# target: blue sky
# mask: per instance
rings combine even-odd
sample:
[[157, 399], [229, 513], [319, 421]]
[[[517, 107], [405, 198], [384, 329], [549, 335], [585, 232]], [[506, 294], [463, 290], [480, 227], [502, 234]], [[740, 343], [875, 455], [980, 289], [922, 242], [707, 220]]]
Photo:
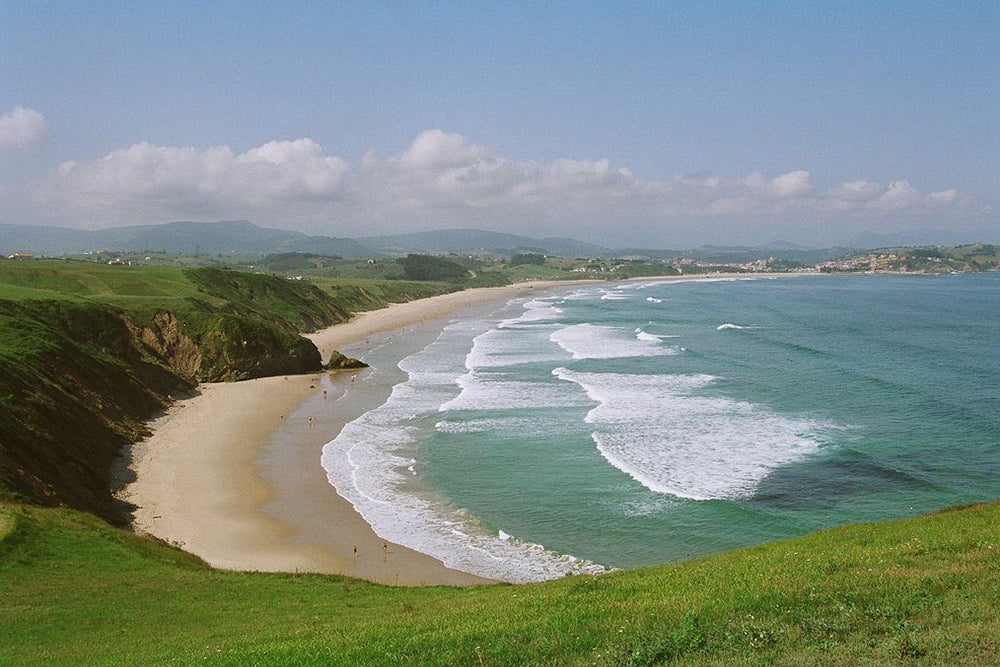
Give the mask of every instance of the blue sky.
[[944, 241], [1000, 237], [1000, 2], [784, 3], [280, 3], [56, 3], [0, 2], [0, 221], [94, 227], [188, 219], [246, 218], [264, 224], [344, 236], [448, 227], [477, 227], [532, 234], [563, 234], [596, 241], [673, 247], [708, 242], [761, 243], [780, 238], [811, 245], [846, 242], [861, 235], [905, 235], [931, 229]]

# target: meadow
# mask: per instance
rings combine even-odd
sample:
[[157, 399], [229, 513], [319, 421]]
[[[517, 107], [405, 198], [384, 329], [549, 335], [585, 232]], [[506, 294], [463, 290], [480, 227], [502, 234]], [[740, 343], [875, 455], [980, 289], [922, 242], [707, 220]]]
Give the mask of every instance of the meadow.
[[793, 539], [668, 565], [526, 585], [461, 588], [393, 588], [335, 576], [227, 572], [209, 569], [194, 557], [160, 542], [134, 537], [81, 512], [7, 504], [0, 506], [0, 627], [4, 627], [0, 658], [2, 664], [289, 664], [480, 664], [711, 665], [728, 664], [847, 665], [870, 664], [995, 664], [1000, 648], [1000, 534], [1000, 505], [992, 503], [885, 523], [842, 526]]

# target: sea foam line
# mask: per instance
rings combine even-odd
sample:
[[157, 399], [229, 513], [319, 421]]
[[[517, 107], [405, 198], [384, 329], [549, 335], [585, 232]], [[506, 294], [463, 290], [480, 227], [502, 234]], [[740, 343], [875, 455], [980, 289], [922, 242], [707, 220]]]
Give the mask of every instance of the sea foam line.
[[675, 355], [681, 352], [680, 348], [663, 344], [660, 338], [651, 334], [631, 336], [626, 328], [602, 326], [584, 323], [558, 329], [550, 335], [550, 339], [572, 355], [573, 359], [605, 359]]
[[[406, 380], [395, 385], [386, 402], [344, 426], [338, 436], [324, 446], [321, 461], [330, 483], [349, 501], [380, 537], [438, 558], [448, 567], [486, 577], [515, 583], [556, 578], [572, 573], [592, 573], [606, 571], [603, 566], [545, 549], [542, 545], [487, 531], [473, 519], [449, 507], [430, 490], [414, 491], [413, 467], [418, 449], [419, 428], [413, 424], [423, 416], [437, 413], [442, 406], [456, 397], [456, 378], [468, 377], [467, 356], [457, 352], [463, 344], [468, 351], [469, 339], [499, 324], [495, 321], [449, 325], [429, 347], [400, 361], [399, 368], [408, 374]], [[548, 306], [543, 302], [526, 307], [524, 325]]]
[[717, 378], [709, 375], [647, 375], [612, 373], [588, 373], [558, 368], [551, 372], [559, 379], [578, 384], [597, 405], [587, 414], [585, 421], [593, 425], [592, 438], [600, 452], [608, 462], [654, 492], [697, 500], [742, 498], [751, 495], [769, 471], [815, 452], [824, 443], [820, 433], [831, 426], [814, 420], [780, 415], [763, 406], [724, 397], [700, 395], [701, 391], [716, 382]]

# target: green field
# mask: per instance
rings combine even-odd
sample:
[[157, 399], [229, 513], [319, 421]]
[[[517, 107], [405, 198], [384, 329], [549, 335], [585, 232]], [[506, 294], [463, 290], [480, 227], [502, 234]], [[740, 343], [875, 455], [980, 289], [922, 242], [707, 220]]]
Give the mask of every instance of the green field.
[[172, 301], [198, 296], [197, 286], [184, 275], [185, 268], [177, 266], [155, 266], [141, 267], [111, 266], [87, 262], [77, 262], [62, 260], [38, 260], [30, 262], [0, 261], [0, 299], [18, 300], [29, 299], [89, 300], [116, 305], [128, 305], [135, 299], [155, 299], [159, 307], [167, 307]]
[[872, 664], [996, 664], [1000, 650], [1000, 505], [988, 504], [893, 522], [836, 527], [799, 538], [674, 564], [596, 576], [570, 577], [542, 584], [464, 588], [392, 588], [334, 576], [237, 573], [212, 570], [183, 552], [112, 529], [93, 517], [71, 511], [0, 505], [8, 532], [0, 543], [0, 664], [313, 664], [569, 665], [728, 664], [843, 665]]
[[362, 278], [333, 278], [318, 276], [309, 276], [308, 280], [328, 293], [342, 306], [352, 312], [359, 312], [381, 308], [393, 303], [399, 303], [446, 293], [459, 289], [456, 285], [437, 281], [377, 280]]
[[[48, 299], [95, 302], [127, 309], [156, 309], [189, 308], [191, 299], [198, 299], [214, 305], [223, 305], [226, 295], [218, 295], [206, 290], [203, 282], [193, 279], [203, 267], [145, 265], [141, 266], [111, 266], [94, 262], [59, 260], [38, 260], [30, 262], [0, 261], [0, 300], [37, 300]], [[456, 290], [459, 286], [435, 281], [410, 281], [380, 277], [334, 277], [321, 275], [323, 270], [317, 269], [317, 275], [305, 271], [303, 283], [316, 285], [335, 298], [344, 298], [343, 308], [352, 312], [382, 307], [390, 303], [406, 301]], [[337, 264], [347, 264], [352, 274], [361, 273], [368, 265], [362, 262], [337, 260]], [[244, 271], [233, 271], [244, 276], [254, 274]], [[376, 273], [377, 265], [370, 273]]]

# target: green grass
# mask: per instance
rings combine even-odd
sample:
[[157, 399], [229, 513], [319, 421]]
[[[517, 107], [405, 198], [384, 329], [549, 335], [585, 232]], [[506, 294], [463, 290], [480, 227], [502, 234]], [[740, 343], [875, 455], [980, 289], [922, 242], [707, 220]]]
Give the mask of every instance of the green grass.
[[185, 276], [183, 267], [173, 266], [146, 266], [142, 267], [110, 266], [96, 263], [59, 260], [38, 260], [30, 262], [0, 262], [0, 299], [16, 300], [29, 299], [92, 300], [116, 306], [121, 299], [127, 300], [133, 298], [180, 299], [197, 296], [197, 286]]
[[14, 523], [11, 514], [0, 508], [0, 544], [3, 544], [5, 539], [10, 531], [13, 529]]
[[513, 282], [527, 280], [563, 280], [578, 279], [581, 277], [579, 273], [573, 273], [550, 264], [538, 265], [526, 264], [505, 268], [499, 272]]
[[[250, 294], [245, 290], [218, 284], [209, 277], [226, 274], [197, 267], [169, 266], [110, 266], [93, 262], [58, 260], [38, 260], [30, 262], [0, 261], [0, 300], [59, 300], [96, 302], [130, 311], [190, 309], [192, 299], [220, 307], [228, 300], [244, 303], [251, 302], [259, 309], [263, 308], [295, 319], [299, 313], [288, 308], [285, 295], [272, 295], [262, 304], [260, 294]], [[450, 283], [431, 281], [411, 281], [380, 277], [336, 277], [307, 274], [301, 284], [315, 284], [334, 299], [346, 311], [356, 312], [453, 291], [461, 287]], [[372, 265], [357, 261], [335, 260], [336, 265], [344, 264], [360, 273], [368, 267], [374, 276], [383, 271], [382, 264]], [[402, 272], [394, 262], [389, 265], [401, 278]], [[244, 272], [233, 272], [245, 278], [254, 274]]]
[[393, 303], [399, 303], [456, 291], [458, 287], [452, 283], [433, 281], [384, 280], [361, 278], [334, 278], [310, 275], [307, 279], [329, 294], [346, 309], [352, 312], [359, 312], [381, 308]]
[[462, 665], [553, 664], [643, 665], [665, 663], [705, 665], [741, 664], [832, 665], [883, 664], [995, 664], [1000, 653], [1000, 505], [988, 504], [887, 523], [844, 526], [785, 541], [679, 563], [595, 577], [572, 577], [537, 585], [414, 589], [384, 587], [344, 578], [313, 575], [275, 575], [214, 571], [182, 552], [119, 532], [85, 514], [12, 505], [0, 510], [14, 521], [0, 544], [0, 664], [261, 664], [447, 664]]

